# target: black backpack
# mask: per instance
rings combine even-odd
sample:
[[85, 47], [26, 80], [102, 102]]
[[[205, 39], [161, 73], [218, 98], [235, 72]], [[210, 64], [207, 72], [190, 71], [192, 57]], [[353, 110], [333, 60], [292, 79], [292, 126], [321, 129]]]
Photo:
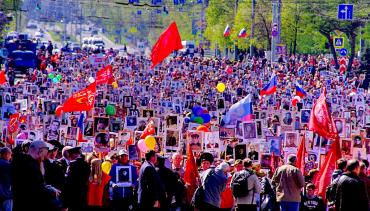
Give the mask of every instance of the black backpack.
[[235, 198], [247, 196], [250, 190], [248, 186], [248, 178], [253, 175], [253, 172], [249, 171], [250, 170], [246, 170], [243, 172], [239, 172], [235, 173], [234, 177], [231, 182], [231, 187], [232, 193]]

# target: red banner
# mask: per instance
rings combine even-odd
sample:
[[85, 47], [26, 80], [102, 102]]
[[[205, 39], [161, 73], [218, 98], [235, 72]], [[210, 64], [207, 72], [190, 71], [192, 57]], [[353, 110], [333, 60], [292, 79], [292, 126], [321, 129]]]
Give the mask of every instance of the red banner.
[[56, 109], [56, 116], [60, 116], [62, 112], [86, 111], [91, 110], [94, 106], [95, 97], [96, 91], [96, 84], [95, 82], [91, 84], [86, 88], [74, 94], [68, 99], [66, 101], [63, 105], [58, 106]]

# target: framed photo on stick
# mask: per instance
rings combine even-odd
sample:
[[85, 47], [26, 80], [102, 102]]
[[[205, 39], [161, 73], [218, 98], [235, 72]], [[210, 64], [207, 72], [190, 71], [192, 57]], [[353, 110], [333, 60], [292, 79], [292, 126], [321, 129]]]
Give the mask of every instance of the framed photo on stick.
[[122, 187], [130, 187], [132, 184], [132, 176], [131, 167], [129, 166], [117, 166], [116, 169], [116, 182], [117, 186]]

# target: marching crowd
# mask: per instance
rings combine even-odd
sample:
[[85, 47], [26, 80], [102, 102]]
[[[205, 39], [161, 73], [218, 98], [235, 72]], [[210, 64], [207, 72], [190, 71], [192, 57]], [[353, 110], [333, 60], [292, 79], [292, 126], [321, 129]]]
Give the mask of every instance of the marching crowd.
[[[1, 86], [1, 108], [0, 191], [0, 211], [55, 210], [83, 211], [88, 210], [244, 210], [323, 211], [327, 208], [335, 210], [369, 210], [370, 181], [368, 156], [370, 143], [370, 101], [365, 73], [354, 71], [343, 74], [334, 69], [333, 60], [323, 56], [302, 55], [281, 58], [272, 67], [263, 55], [238, 61], [197, 56], [175, 56], [150, 71], [150, 60], [145, 57], [127, 54], [120, 55], [112, 49], [100, 52], [100, 58], [96, 60], [97, 54], [86, 52], [53, 54], [52, 47], [38, 50], [38, 67], [31, 71], [26, 79], [17, 80], [11, 67], [7, 69], [8, 82]], [[310, 110], [324, 86], [327, 90], [332, 117], [344, 120], [340, 130], [342, 157], [338, 162], [324, 199], [316, 194], [314, 182], [323, 155], [330, 147], [329, 141], [307, 131], [302, 110]], [[95, 108], [83, 115], [75, 112], [65, 113], [60, 118], [55, 114], [56, 106], [62, 104], [70, 95], [92, 83], [97, 71], [107, 64], [111, 65], [116, 86], [109, 84], [98, 87], [95, 99]], [[255, 120], [260, 122], [260, 129], [250, 133], [247, 126], [238, 137], [238, 127], [223, 124], [222, 118], [231, 106], [249, 94], [252, 98]], [[313, 164], [303, 172], [296, 167], [299, 133], [307, 138], [307, 149], [315, 155], [316, 159], [307, 158], [307, 163]], [[155, 147], [143, 146], [140, 136], [153, 118], [159, 119], [155, 123]], [[258, 94], [273, 73], [278, 77], [275, 95], [262, 97]], [[207, 121], [188, 116], [196, 105], [212, 117]], [[307, 93], [296, 104], [292, 103], [296, 83], [300, 84]], [[193, 141], [203, 137], [199, 143], [188, 142], [187, 133], [203, 125], [208, 130], [189, 137]], [[16, 129], [10, 127], [10, 115], [20, 114]], [[215, 133], [219, 135], [205, 142], [204, 133]], [[278, 137], [274, 144], [263, 141], [269, 136]], [[357, 146], [351, 142], [355, 135], [360, 140]], [[352, 67], [357, 70], [361, 64], [356, 59]], [[297, 134], [296, 140], [285, 135], [291, 132]], [[118, 135], [123, 131], [128, 132], [128, 138]], [[217, 87], [220, 82], [226, 86], [221, 90]], [[108, 112], [110, 104], [114, 106], [114, 112]], [[345, 141], [350, 141], [350, 145], [345, 148]], [[145, 120], [141, 126], [138, 118]], [[268, 150], [261, 149], [268, 144]], [[289, 111], [289, 115], [281, 116]]]

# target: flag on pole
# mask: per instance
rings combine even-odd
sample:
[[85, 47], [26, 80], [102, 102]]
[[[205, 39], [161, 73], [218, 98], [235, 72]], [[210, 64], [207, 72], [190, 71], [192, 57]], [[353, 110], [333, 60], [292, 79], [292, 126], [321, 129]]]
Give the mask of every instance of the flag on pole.
[[113, 78], [112, 66], [111, 65], [107, 65], [107, 66], [99, 70], [96, 75], [96, 83], [97, 85], [104, 84], [111, 82], [114, 82], [112, 81], [111, 81]]
[[223, 35], [225, 38], [229, 36], [230, 36], [230, 27], [228, 23], [223, 33]]
[[297, 156], [297, 162], [296, 167], [301, 170], [301, 171], [304, 176], [305, 170], [305, 157], [306, 153], [305, 140], [305, 134], [303, 134], [300, 145], [299, 146]]
[[184, 177], [184, 181], [187, 187], [186, 191], [187, 201], [190, 203], [192, 199], [194, 193], [197, 187], [197, 178], [199, 178], [199, 176], [197, 166], [195, 162], [195, 160], [192, 149], [191, 148], [189, 143], [187, 146], [187, 160], [185, 168]]
[[83, 140], [84, 128], [84, 122], [85, 116], [84, 112], [81, 112], [80, 116], [77, 123], [77, 126], [79, 130], [78, 134], [78, 138], [77, 141], [80, 142], [85, 142], [84, 138]]
[[301, 98], [302, 98], [308, 94], [304, 91], [304, 89], [298, 84], [300, 83], [296, 83], [296, 87], [295, 85], [296, 91], [296, 95], [300, 97]]
[[341, 152], [339, 144], [339, 138], [337, 130], [334, 124], [329, 111], [326, 101], [326, 90], [324, 86], [323, 91], [318, 99], [315, 103], [312, 109], [309, 124], [309, 130], [310, 130], [316, 133], [320, 136], [329, 139], [334, 140], [329, 151], [326, 156], [324, 163], [317, 176], [314, 182], [315, 186], [317, 187], [316, 191], [318, 195], [325, 199], [325, 194], [327, 186], [331, 183], [331, 176], [336, 167], [336, 161], [341, 158]]
[[270, 81], [266, 84], [260, 92], [260, 94], [261, 96], [266, 95], [270, 95], [276, 92], [277, 81], [277, 77], [274, 73], [271, 77]]
[[332, 144], [330, 149], [325, 158], [325, 160], [315, 179], [314, 183], [316, 187], [317, 187], [315, 192], [319, 195], [325, 200], [326, 196], [326, 190], [328, 186], [331, 182], [332, 173], [333, 173], [336, 167], [336, 164], [337, 160], [341, 158], [341, 152], [340, 147], [339, 138], [335, 138], [333, 143]]
[[241, 30], [238, 35], [238, 38], [245, 38], [247, 35], [246, 29], [244, 28], [242, 29]]
[[89, 86], [82, 90], [73, 94], [70, 98], [68, 98], [64, 104], [57, 107], [55, 112], [57, 116], [59, 116], [64, 112], [84, 111], [88, 111], [92, 109], [94, 106], [95, 97], [96, 91], [96, 83], [94, 82], [89, 85]]
[[160, 36], [158, 40], [154, 46], [153, 46], [151, 54], [151, 59], [152, 63], [151, 68], [152, 69], [158, 64], [164, 60], [167, 56], [175, 50], [179, 50], [183, 48], [181, 41], [181, 38], [177, 27], [176, 22], [173, 22]]
[[251, 96], [249, 93], [246, 97], [236, 103], [231, 106], [229, 110], [226, 114], [223, 119], [223, 121], [226, 125], [236, 121], [237, 120], [245, 121], [249, 121], [253, 119], [253, 105], [251, 100]]
[[310, 130], [318, 134], [318, 135], [327, 139], [334, 138], [339, 135], [331, 117], [328, 106], [326, 102], [326, 88], [324, 87], [323, 91], [318, 99], [313, 106], [311, 112], [309, 124], [309, 130]]

